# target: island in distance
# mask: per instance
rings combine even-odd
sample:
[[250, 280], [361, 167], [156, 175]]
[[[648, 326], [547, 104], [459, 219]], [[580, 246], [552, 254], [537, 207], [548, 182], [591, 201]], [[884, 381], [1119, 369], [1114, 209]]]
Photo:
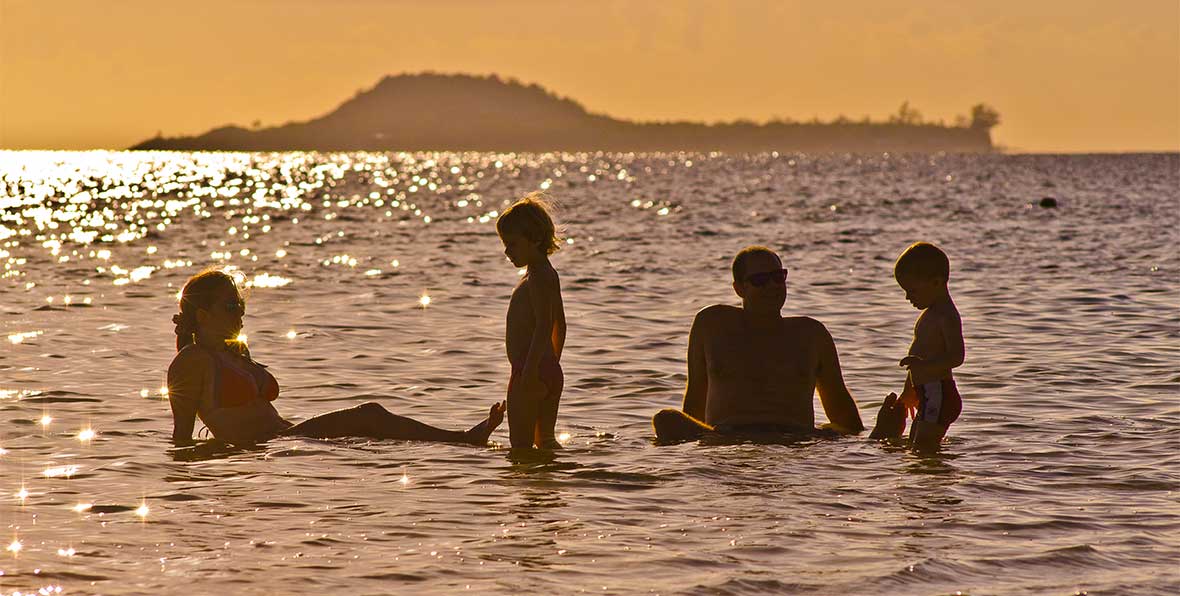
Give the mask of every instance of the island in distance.
[[223, 126], [194, 137], [156, 137], [132, 146], [132, 150], [318, 151], [391, 150], [510, 151], [534, 152], [557, 151], [692, 151], [755, 152], [778, 151], [833, 152], [993, 152], [990, 130], [1000, 122], [998, 112], [983, 103], [973, 107], [969, 116], [960, 116], [953, 125], [925, 121], [907, 102], [888, 121], [838, 119], [828, 122], [773, 121], [761, 124], [741, 120], [727, 123], [673, 122], [635, 122], [592, 113], [571, 99], [562, 98], [541, 87], [490, 76], [424, 73], [387, 76], [371, 89], [359, 93], [328, 114], [310, 120], [269, 127]]

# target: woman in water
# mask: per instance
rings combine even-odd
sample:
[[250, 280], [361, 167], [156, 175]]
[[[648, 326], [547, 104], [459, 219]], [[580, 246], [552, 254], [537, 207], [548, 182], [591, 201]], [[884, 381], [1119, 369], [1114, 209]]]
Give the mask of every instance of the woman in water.
[[504, 405], [498, 402], [491, 407], [487, 419], [466, 431], [443, 430], [390, 412], [375, 402], [318, 415], [295, 425], [282, 418], [271, 403], [279, 395], [278, 383], [264, 366], [252, 360], [245, 344], [236, 340], [242, 328], [245, 303], [232, 276], [222, 271], [208, 270], [190, 278], [181, 292], [180, 313], [174, 316], [178, 352], [172, 360], [167, 377], [168, 396], [173, 415], [173, 444], [191, 445], [195, 418], [199, 417], [215, 438], [228, 443], [248, 445], [282, 435], [320, 438], [347, 437], [452, 442], [486, 445], [489, 435], [504, 419]]

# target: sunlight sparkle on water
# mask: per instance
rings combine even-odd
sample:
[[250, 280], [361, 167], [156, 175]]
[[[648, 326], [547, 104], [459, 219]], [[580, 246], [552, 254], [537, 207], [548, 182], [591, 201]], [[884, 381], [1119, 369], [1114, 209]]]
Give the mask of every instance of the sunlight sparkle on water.
[[43, 334], [43, 331], [30, 331], [28, 332], [20, 332], [8, 335], [8, 339], [13, 345], [22, 343], [26, 340]]
[[22, 550], [23, 546], [21, 542], [18, 539], [14, 538], [12, 542], [8, 546], [7, 544], [6, 550], [13, 553], [14, 555], [18, 553]]
[[291, 283], [290, 279], [266, 273], [262, 273], [257, 275], [249, 282], [248, 286], [262, 288], [276, 288], [285, 286]]
[[62, 466], [47, 468], [43, 471], [43, 475], [48, 478], [64, 477], [69, 478], [76, 474], [79, 468], [79, 465], [65, 465], [67, 466]]
[[77, 438], [80, 442], [88, 442], [92, 440], [97, 436], [97, 432], [90, 428], [85, 428], [78, 433]]
[[293, 330], [289, 330], [286, 334], [287, 339], [291, 340], [296, 338], [297, 337], [297, 333], [296, 331], [292, 329]]
[[18, 492], [14, 493], [14, 495], [21, 503], [23, 505], [24, 503], [30, 495], [30, 494], [26, 487], [23, 484]]
[[89, 510], [93, 507], [93, 503], [84, 503], [80, 502], [71, 508], [74, 512], [78, 513], [82, 513]]
[[243, 333], [239, 333], [239, 334], [235, 340], [241, 343], [247, 343], [248, 338], [247, 334]]
[[60, 548], [56, 551], [59, 556], [71, 557], [75, 555], [77, 551], [73, 547], [69, 547], [64, 549]]
[[563, 445], [569, 442], [571, 438], [571, 434], [567, 432], [561, 432], [557, 437], [557, 441]]
[[431, 304], [431, 298], [428, 294], [423, 294], [418, 301], [422, 308], [425, 308]]
[[149, 508], [146, 504], [146, 502], [141, 502], [141, 505], [134, 511], [136, 515], [142, 518], [146, 518], [150, 512]]
[[42, 416], [39, 420], [40, 425], [43, 427], [49, 426], [52, 422], [53, 418], [47, 414]]

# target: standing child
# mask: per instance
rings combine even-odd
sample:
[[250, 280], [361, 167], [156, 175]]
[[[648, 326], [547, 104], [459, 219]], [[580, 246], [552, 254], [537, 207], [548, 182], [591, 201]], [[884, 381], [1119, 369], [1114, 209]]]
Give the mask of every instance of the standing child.
[[533, 193], [516, 202], [497, 218], [497, 231], [505, 247], [505, 254], [514, 266], [528, 269], [512, 294], [507, 316], [505, 343], [512, 370], [507, 393], [510, 440], [512, 448], [532, 447], [554, 449], [562, 447], [555, 438], [555, 427], [560, 396], [563, 388], [563, 374], [559, 362], [566, 335], [566, 325], [558, 275], [548, 257], [560, 248], [549, 206], [540, 193]]
[[[886, 405], [891, 407], [898, 401], [913, 418], [910, 433], [911, 444], [918, 450], [933, 451], [937, 449], [949, 426], [960, 415], [962, 404], [951, 370], [963, 364], [965, 352], [961, 318], [948, 290], [949, 260], [943, 251], [930, 243], [918, 242], [907, 248], [896, 261], [894, 269], [895, 279], [905, 292], [906, 298], [914, 307], [922, 311], [914, 327], [914, 335], [908, 355], [899, 362], [908, 372], [901, 398], [892, 393], [886, 399]], [[904, 427], [904, 418], [898, 417], [899, 426]], [[900, 434], [901, 427], [891, 433]]]

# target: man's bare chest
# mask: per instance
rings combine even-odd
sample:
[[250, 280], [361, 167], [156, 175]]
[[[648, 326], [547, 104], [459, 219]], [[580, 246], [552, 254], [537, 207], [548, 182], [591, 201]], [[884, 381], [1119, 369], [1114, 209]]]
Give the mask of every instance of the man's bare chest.
[[811, 350], [797, 337], [782, 331], [757, 333], [734, 333], [718, 334], [706, 347], [706, 360], [710, 378], [718, 380], [746, 380], [758, 383], [769, 383], [811, 378], [815, 367], [815, 357]]

